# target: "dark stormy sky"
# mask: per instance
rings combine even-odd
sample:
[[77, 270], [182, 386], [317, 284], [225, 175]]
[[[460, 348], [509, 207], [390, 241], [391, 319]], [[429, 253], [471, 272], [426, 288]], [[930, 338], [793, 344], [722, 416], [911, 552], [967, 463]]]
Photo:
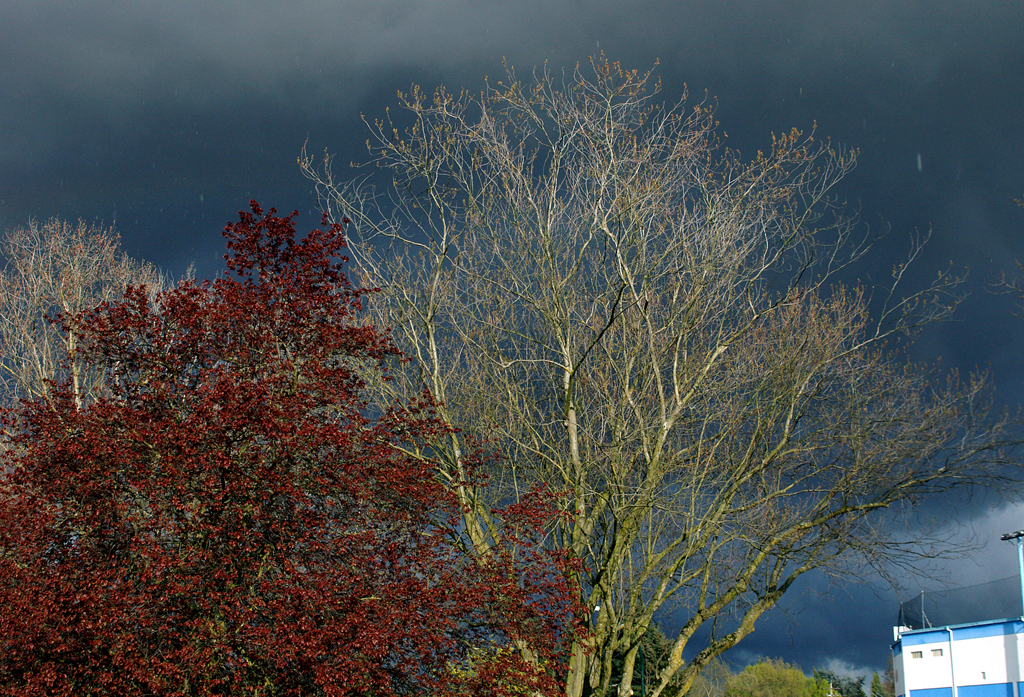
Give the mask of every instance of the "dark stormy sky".
[[[182, 3], [148, 0], [1, 0], [0, 19], [0, 228], [54, 216], [115, 224], [128, 251], [179, 275], [193, 261], [202, 277], [220, 269], [223, 227], [252, 197], [283, 210], [299, 209], [315, 225], [317, 202], [295, 163], [301, 146], [335, 151], [340, 162], [363, 158], [366, 133], [358, 115], [379, 116], [410, 83], [479, 89], [485, 74], [499, 75], [503, 56], [523, 72], [546, 61], [553, 70], [569, 69], [600, 50], [629, 67], [650, 68], [658, 58], [666, 99], [675, 100], [686, 84], [694, 97], [717, 96], [719, 119], [731, 145], [749, 154], [769, 144], [771, 132], [817, 125], [818, 133], [862, 152], [842, 192], [873, 226], [891, 226], [891, 235], [857, 271], [862, 281], [883, 280], [915, 230], [934, 232], [915, 272], [919, 281], [948, 266], [970, 269], [972, 294], [951, 322], [926, 332], [914, 357], [952, 367], [988, 369], [1002, 402], [1016, 408], [1022, 401], [1024, 320], [1013, 318], [1006, 298], [986, 292], [986, 285], [1024, 255], [1024, 211], [1012, 202], [1024, 194], [1024, 0], [677, 0], [620, 2], [571, 0], [387, 0], [344, 1], [195, 0]], [[857, 671], [880, 669], [886, 660], [897, 593], [883, 585], [834, 588], [809, 578], [784, 614], [775, 613], [732, 656], [739, 663], [757, 654], [784, 657], [805, 667], [828, 666]], [[983, 546], [970, 560], [946, 567], [952, 585], [984, 581], [1016, 573], [1012, 545], [991, 541], [999, 533], [1024, 527], [1024, 507], [977, 502], [960, 516]], [[903, 574], [910, 593], [923, 583]]]

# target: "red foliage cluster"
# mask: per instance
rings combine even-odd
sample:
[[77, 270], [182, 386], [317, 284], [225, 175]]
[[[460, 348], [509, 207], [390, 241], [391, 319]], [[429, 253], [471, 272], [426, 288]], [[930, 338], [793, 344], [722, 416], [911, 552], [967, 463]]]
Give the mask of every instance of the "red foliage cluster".
[[[558, 647], [566, 629], [565, 578], [534, 541], [542, 505], [497, 514], [519, 521], [519, 547], [497, 548], [484, 564], [459, 553], [457, 509], [423, 457], [414, 457], [440, 430], [427, 399], [374, 415], [364, 399], [365, 379], [385, 379], [383, 361], [396, 353], [386, 334], [355, 321], [363, 291], [351, 287], [342, 270], [343, 229], [335, 224], [296, 240], [291, 216], [282, 218], [252, 202], [252, 212], [226, 228], [228, 276], [212, 282], [186, 282], [150, 303], [143, 289], [130, 289], [122, 302], [106, 304], [76, 319], [86, 359], [107, 372], [111, 394], [78, 410], [66, 389], [11, 416], [0, 490], [0, 695], [372, 695], [502, 693], [557, 689]], [[530, 646], [531, 664], [516, 647]]]

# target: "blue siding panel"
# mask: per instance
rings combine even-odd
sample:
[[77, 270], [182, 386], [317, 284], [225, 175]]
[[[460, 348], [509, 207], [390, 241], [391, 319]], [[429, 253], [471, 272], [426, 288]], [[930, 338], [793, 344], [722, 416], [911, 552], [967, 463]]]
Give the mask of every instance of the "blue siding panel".
[[970, 639], [1004, 635], [1019, 634], [1024, 630], [1024, 623], [1018, 620], [997, 623], [981, 624], [957, 628], [955, 626], [952, 630], [954, 640]]
[[957, 686], [958, 697], [1013, 697], [1013, 683], [995, 683], [991, 684], [964, 686]]
[[942, 688], [918, 689], [913, 690], [909, 690], [909, 697], [952, 697], [952, 688], [948, 687]]
[[[960, 640], [1017, 634], [1024, 634], [1024, 623], [1020, 620], [1004, 620], [951, 627], [954, 641]], [[949, 633], [946, 627], [923, 630], [915, 630], [901, 635], [900, 641], [904, 647], [933, 643], [948, 642]]]
[[918, 630], [912, 634], [908, 633], [901, 636], [901, 642], [904, 648], [926, 644], [948, 642], [949, 633], [944, 629], [940, 630], [930, 630], [926, 631]]

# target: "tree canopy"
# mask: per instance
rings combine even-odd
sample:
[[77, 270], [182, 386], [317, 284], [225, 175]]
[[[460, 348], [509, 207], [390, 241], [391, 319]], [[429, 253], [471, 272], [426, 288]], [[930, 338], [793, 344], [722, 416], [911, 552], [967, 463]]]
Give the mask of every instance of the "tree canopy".
[[828, 697], [828, 685], [817, 678], [807, 678], [800, 669], [779, 659], [763, 659], [757, 663], [748, 666], [741, 672], [733, 676], [728, 680], [725, 691], [725, 697]]
[[297, 239], [292, 220], [253, 204], [227, 229], [227, 275], [210, 282], [187, 281], [153, 297], [141, 286], [73, 317], [77, 361], [103, 375], [106, 392], [83, 404], [70, 381], [55, 385], [5, 417], [11, 435], [0, 477], [0, 695], [295, 695], [516, 694], [557, 689], [558, 646], [572, 628], [563, 567], [535, 543], [549, 499], [541, 491], [493, 514], [516, 531], [483, 565], [463, 555], [458, 503], [435, 479], [433, 465], [421, 456], [427, 443], [447, 433], [428, 396], [380, 407], [366, 401], [367, 382], [387, 379], [383, 363], [397, 352], [387, 335], [357, 318], [366, 292], [351, 286], [343, 271], [344, 234], [340, 222]]
[[[922, 247], [914, 241], [886, 285], [852, 288], [841, 283], [870, 246], [870, 236], [835, 198], [838, 185], [855, 164], [856, 154], [796, 130], [772, 137], [770, 147], [748, 159], [722, 145], [710, 103], [659, 105], [655, 78], [601, 59], [560, 79], [542, 70], [523, 81], [513, 71], [478, 94], [412, 91], [401, 98], [404, 110], [371, 125], [370, 162], [384, 174], [349, 178], [305, 154], [301, 162], [336, 219], [352, 219], [352, 259], [366, 283], [383, 289], [369, 307], [410, 360], [395, 367], [394, 380], [376, 385], [381, 405], [428, 391], [449, 431], [429, 444], [439, 477], [458, 498], [472, 555], [485, 559], [504, 527], [487, 512], [497, 502], [515, 500], [538, 483], [565, 494], [547, 544], [581, 563], [579, 603], [590, 631], [577, 637], [568, 667], [568, 696], [609, 693], [623, 656], [618, 694], [625, 697], [643, 638], [658, 612], [669, 609], [680, 622], [653, 696], [679, 677], [685, 688], [711, 659], [741, 641], [805, 572], [879, 568], [929, 550], [895, 531], [894, 522], [923, 500], [961, 486], [993, 484], [1006, 472], [1005, 424], [989, 414], [985, 380], [943, 376], [910, 364], [899, 350], [922, 325], [948, 317], [957, 301], [957, 279], [941, 272], [927, 288], [906, 289], [905, 271]], [[502, 453], [485, 482], [466, 485], [466, 456], [481, 447]]]

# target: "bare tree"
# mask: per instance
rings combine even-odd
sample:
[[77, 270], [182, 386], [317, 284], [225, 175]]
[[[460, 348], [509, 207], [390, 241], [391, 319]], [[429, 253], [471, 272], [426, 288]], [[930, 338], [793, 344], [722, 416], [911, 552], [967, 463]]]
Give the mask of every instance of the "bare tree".
[[[672, 603], [687, 611], [653, 695], [674, 683], [685, 693], [702, 666], [752, 632], [756, 622], [805, 572], [887, 565], [921, 549], [894, 538], [890, 521], [922, 498], [969, 483], [991, 482], [1004, 462], [1001, 422], [989, 421], [982, 382], [931, 384], [924, 373], [907, 365], [886, 341], [946, 316], [955, 304], [956, 279], [944, 274], [921, 292], [901, 293], [905, 263], [896, 266], [890, 286], [867, 290], [838, 285], [836, 274], [862, 257], [870, 241], [833, 198], [833, 189], [854, 165], [854, 156], [793, 130], [747, 163], [720, 143], [710, 107], [659, 106], [652, 78], [599, 60], [590, 78], [577, 71], [560, 85], [544, 72], [523, 84], [513, 73], [478, 96], [413, 92], [401, 98], [412, 123], [404, 128], [388, 120], [371, 125], [373, 162], [391, 176], [388, 189], [373, 189], [374, 176], [342, 182], [332, 176], [330, 158], [299, 160], [336, 218], [349, 218], [351, 256], [367, 282], [383, 289], [371, 306], [412, 360], [395, 367], [395, 379], [380, 385], [383, 399], [427, 389], [441, 402], [439, 414], [456, 429], [429, 453], [462, 501], [473, 554], [486, 555], [502, 524], [485, 513], [495, 500], [514, 500], [539, 484], [563, 494], [564, 515], [550, 531], [550, 544], [581, 560], [582, 605], [593, 609], [590, 634], [576, 638], [568, 676], [568, 695], [609, 693], [613, 653], [627, 656], [618, 695], [628, 692], [640, 640], [656, 612]], [[466, 453], [482, 445], [503, 454], [483, 484], [468, 475]], [[708, 641], [691, 647], [699, 629], [710, 627]]]
[[0, 250], [7, 262], [0, 278], [0, 377], [6, 403], [45, 396], [50, 382], [69, 378], [78, 404], [95, 397], [102, 388], [102, 374], [85, 368], [76, 351], [76, 336], [67, 324], [78, 313], [104, 301], [119, 298], [127, 285], [145, 285], [154, 294], [165, 286], [165, 278], [155, 266], [132, 259], [120, 249], [118, 236], [111, 230], [87, 225], [80, 220], [76, 225], [52, 218], [41, 225], [34, 222], [7, 232]]
[[712, 660], [704, 666], [699, 675], [693, 680], [687, 697], [725, 697], [727, 685], [733, 673], [724, 662], [717, 658]]

